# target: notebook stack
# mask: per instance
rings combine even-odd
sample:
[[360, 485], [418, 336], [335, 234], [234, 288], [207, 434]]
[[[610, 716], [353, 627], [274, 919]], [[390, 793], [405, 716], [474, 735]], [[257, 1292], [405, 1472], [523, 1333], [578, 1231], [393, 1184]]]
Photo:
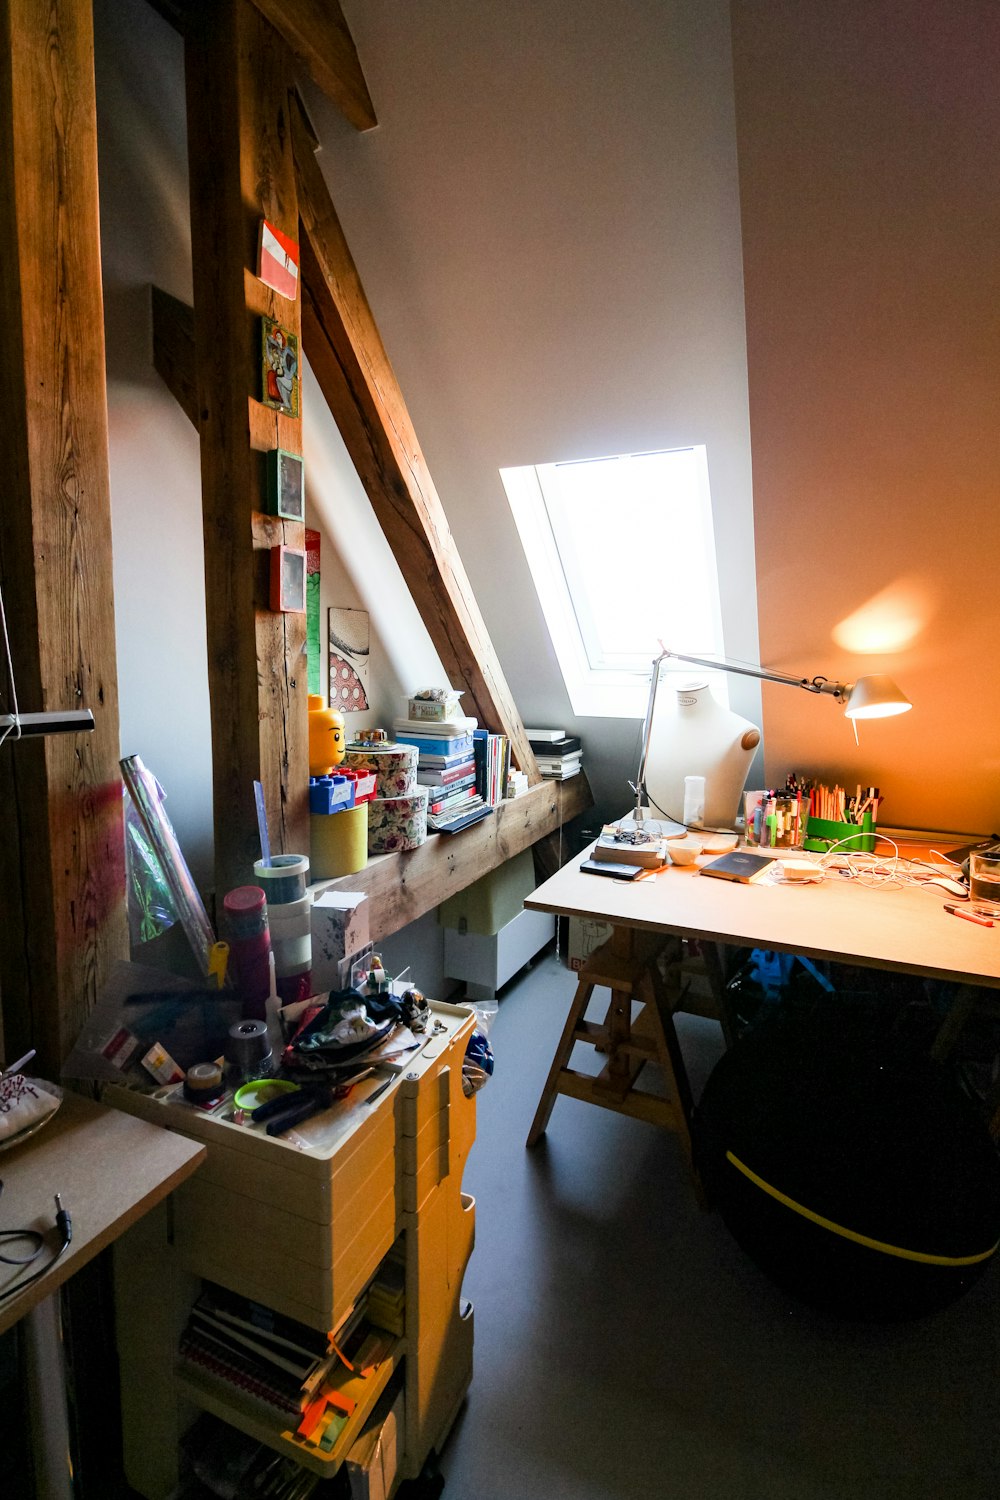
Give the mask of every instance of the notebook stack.
[[181, 1336], [177, 1366], [199, 1386], [240, 1408], [324, 1451], [332, 1449], [357, 1404], [350, 1385], [390, 1354], [395, 1344], [391, 1333], [372, 1327], [367, 1315], [367, 1296], [362, 1297], [333, 1338], [215, 1285], [206, 1282]]
[[542, 775], [551, 779], [567, 779], [577, 774], [582, 767], [582, 749], [580, 737], [567, 735], [563, 729], [527, 729], [526, 733]]
[[449, 718], [413, 718], [412, 713], [417, 699], [409, 703], [411, 717], [395, 719], [394, 729], [397, 742], [414, 746], [418, 750], [417, 783], [428, 788], [428, 819], [457, 812], [477, 796], [476, 769], [472, 733], [477, 724], [476, 719], [455, 713]]

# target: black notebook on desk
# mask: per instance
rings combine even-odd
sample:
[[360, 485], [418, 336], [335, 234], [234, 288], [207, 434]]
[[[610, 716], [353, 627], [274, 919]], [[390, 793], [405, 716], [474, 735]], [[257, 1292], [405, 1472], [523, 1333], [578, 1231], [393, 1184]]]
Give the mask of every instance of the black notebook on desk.
[[777, 862], [775, 857], [756, 853], [746, 850], [735, 850], [725, 854], [701, 867], [700, 874], [707, 875], [742, 883], [751, 883], [761, 878]]

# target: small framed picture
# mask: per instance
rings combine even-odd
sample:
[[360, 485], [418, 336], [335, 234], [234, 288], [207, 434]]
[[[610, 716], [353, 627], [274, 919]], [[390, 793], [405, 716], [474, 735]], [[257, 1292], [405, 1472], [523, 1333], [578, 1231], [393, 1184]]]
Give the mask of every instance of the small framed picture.
[[259, 225], [257, 276], [265, 284], [289, 300], [295, 300], [298, 289], [299, 259], [299, 244], [263, 218]]
[[294, 521], [304, 521], [305, 510], [304, 499], [304, 471], [303, 460], [300, 455], [281, 449], [276, 449], [266, 453], [266, 469], [268, 509], [270, 514]]
[[306, 572], [307, 560], [305, 550], [280, 545], [270, 549], [270, 607], [272, 611], [306, 613]]
[[300, 416], [300, 366], [298, 337], [267, 316], [262, 319], [262, 404], [294, 417]]

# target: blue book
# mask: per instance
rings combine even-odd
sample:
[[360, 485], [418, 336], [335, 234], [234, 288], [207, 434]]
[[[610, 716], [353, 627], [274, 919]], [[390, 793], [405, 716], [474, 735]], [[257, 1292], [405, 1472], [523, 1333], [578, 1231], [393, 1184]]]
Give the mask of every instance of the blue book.
[[453, 738], [424, 738], [403, 733], [398, 733], [397, 742], [416, 747], [420, 753], [421, 758], [439, 761], [467, 758], [471, 755], [473, 747], [472, 737], [468, 734]]

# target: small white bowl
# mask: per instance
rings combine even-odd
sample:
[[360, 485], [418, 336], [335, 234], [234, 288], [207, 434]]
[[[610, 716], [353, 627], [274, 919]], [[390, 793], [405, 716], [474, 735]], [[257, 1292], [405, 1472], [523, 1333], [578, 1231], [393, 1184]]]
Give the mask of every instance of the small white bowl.
[[667, 852], [672, 863], [679, 865], [691, 865], [704, 850], [700, 840], [684, 838], [667, 842]]

